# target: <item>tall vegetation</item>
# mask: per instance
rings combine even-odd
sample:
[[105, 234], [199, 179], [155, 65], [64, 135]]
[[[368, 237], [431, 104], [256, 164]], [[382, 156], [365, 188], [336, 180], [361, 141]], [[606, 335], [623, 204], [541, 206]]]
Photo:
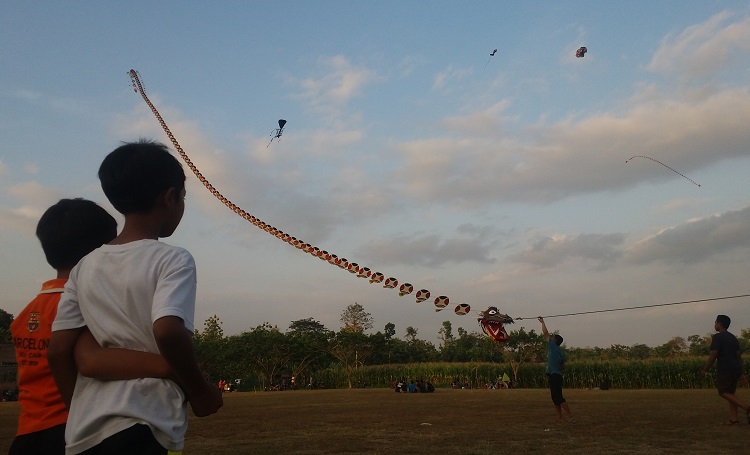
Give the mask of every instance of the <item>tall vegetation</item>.
[[[416, 327], [406, 327], [400, 339], [396, 325], [390, 322], [375, 333], [367, 333], [373, 326], [372, 316], [360, 305], [356, 303], [343, 310], [339, 332], [333, 331], [311, 317], [293, 321], [285, 331], [265, 323], [236, 335], [224, 336], [219, 317], [215, 315], [207, 320], [202, 331], [196, 330], [195, 342], [197, 355], [203, 369], [213, 380], [240, 380], [240, 390], [261, 390], [291, 385], [291, 377], [298, 387], [308, 387], [311, 382], [314, 387], [385, 387], [400, 378], [430, 381], [438, 387], [460, 386], [485, 387], [506, 372], [521, 387], [545, 387], [544, 364], [546, 357], [546, 346], [542, 335], [522, 328], [510, 332], [508, 341], [500, 346], [479, 332], [470, 332], [460, 327], [455, 332], [451, 322], [445, 321], [439, 331], [439, 345], [420, 339]], [[641, 344], [604, 347], [564, 348], [567, 359], [565, 377], [567, 387], [596, 388], [607, 377], [614, 388], [699, 388], [712, 386], [711, 377], [699, 378], [695, 375], [709, 354], [710, 334], [672, 338], [661, 346], [651, 347]], [[743, 352], [750, 352], [750, 329], [743, 329], [738, 336]]]

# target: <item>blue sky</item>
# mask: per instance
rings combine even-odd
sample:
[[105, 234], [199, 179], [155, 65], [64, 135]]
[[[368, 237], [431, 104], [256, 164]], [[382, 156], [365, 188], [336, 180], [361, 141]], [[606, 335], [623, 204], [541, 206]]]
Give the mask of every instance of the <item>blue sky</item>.
[[[520, 318], [747, 294], [750, 263], [750, 128], [750, 7], [743, 1], [600, 2], [431, 2], [429, 7], [415, 2], [180, 2], [14, 2], [0, 16], [0, 264], [1, 308], [16, 315], [51, 272], [32, 232], [42, 211], [62, 197], [87, 197], [116, 214], [101, 192], [95, 175], [101, 159], [121, 142], [144, 137], [169, 142], [125, 73], [138, 69], [147, 92], [191, 159], [217, 189], [240, 207], [269, 224], [332, 253], [473, 308], [462, 317], [364, 280], [304, 253], [263, 232], [229, 211], [190, 174], [186, 214], [175, 235], [164, 241], [189, 248], [200, 267], [196, 325], [217, 313], [229, 335], [269, 322], [286, 330], [290, 321], [311, 317], [337, 331], [343, 308], [356, 301], [374, 316], [375, 331], [394, 322], [399, 337], [412, 325], [420, 338], [435, 341], [443, 321], [476, 332], [476, 312], [491, 305]], [[732, 315], [736, 331], [750, 327], [746, 298], [549, 320], [571, 346], [660, 345], [675, 336], [710, 333], [716, 313]], [[267, 145], [278, 118], [289, 120], [281, 141]], [[662, 166], [634, 155], [652, 156], [701, 184], [700, 188]], [[535, 320], [521, 320], [514, 327], [539, 328]], [[573, 56], [580, 45], [589, 48], [584, 59]]]

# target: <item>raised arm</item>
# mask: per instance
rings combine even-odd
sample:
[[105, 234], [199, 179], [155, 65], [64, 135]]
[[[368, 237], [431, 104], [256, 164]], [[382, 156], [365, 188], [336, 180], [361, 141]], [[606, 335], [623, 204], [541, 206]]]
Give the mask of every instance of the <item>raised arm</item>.
[[175, 376], [188, 396], [192, 409], [196, 416], [201, 417], [215, 413], [223, 404], [221, 393], [216, 387], [205, 380], [198, 365], [191, 339], [192, 334], [185, 326], [181, 318], [173, 316], [166, 316], [155, 321], [153, 325], [154, 335], [162, 356], [169, 364]]
[[538, 317], [538, 319], [542, 326], [542, 331], [545, 338], [545, 340], [547, 340], [548, 341], [550, 337], [550, 334], [548, 330], [544, 321], [543, 317]]
[[117, 348], [102, 348], [88, 329], [84, 329], [76, 341], [74, 353], [76, 366], [80, 375], [102, 380], [124, 380], [150, 377], [155, 378], [171, 378], [171, 370], [169, 365], [163, 357], [157, 354], [139, 351]]

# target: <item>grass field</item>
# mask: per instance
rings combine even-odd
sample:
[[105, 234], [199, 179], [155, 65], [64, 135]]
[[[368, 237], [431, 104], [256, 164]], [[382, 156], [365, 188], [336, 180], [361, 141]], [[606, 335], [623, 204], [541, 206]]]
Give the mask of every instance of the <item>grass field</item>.
[[[263, 454], [468, 454], [487, 455], [518, 454], [750, 454], [750, 426], [742, 415], [740, 425], [722, 426], [727, 417], [727, 405], [713, 390], [566, 390], [565, 394], [577, 420], [573, 423], [557, 423], [547, 390], [537, 389], [495, 390], [461, 390], [439, 389], [433, 394], [398, 394], [388, 389], [335, 390], [230, 393], [225, 395], [224, 406], [218, 414], [207, 418], [191, 417], [184, 455]], [[0, 454], [6, 454], [16, 429], [17, 403], [0, 403]], [[747, 389], [738, 392], [742, 399], [750, 401]]]

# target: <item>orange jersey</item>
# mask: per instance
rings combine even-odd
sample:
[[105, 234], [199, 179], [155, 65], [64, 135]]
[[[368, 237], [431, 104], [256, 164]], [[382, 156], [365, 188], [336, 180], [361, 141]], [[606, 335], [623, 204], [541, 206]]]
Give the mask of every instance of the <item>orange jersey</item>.
[[47, 360], [47, 348], [51, 334], [51, 327], [57, 313], [57, 306], [67, 279], [54, 279], [44, 283], [40, 294], [26, 306], [13, 321], [10, 326], [18, 367], [19, 403], [21, 410], [19, 417], [17, 435], [29, 434], [66, 423], [68, 412], [56, 385]]

